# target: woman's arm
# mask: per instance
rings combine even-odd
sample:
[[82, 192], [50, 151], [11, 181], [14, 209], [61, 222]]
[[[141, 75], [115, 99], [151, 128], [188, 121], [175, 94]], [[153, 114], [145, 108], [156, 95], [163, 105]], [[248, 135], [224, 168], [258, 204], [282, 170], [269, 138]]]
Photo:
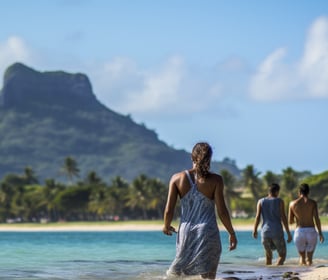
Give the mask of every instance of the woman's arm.
[[230, 215], [227, 208], [225, 203], [223, 190], [224, 186], [223, 181], [221, 176], [218, 176], [218, 179], [215, 191], [215, 202], [219, 218], [226, 229], [229, 233], [230, 237], [229, 236], [230, 250], [234, 250], [236, 248], [237, 244], [237, 240], [234, 229], [232, 225]]
[[166, 206], [164, 212], [164, 220], [163, 233], [167, 235], [171, 235], [173, 234], [171, 233], [176, 231], [174, 227], [170, 226], [173, 219], [175, 207], [177, 202], [178, 192], [176, 184], [178, 174], [176, 174], [172, 176], [172, 177], [169, 184], [169, 188]]

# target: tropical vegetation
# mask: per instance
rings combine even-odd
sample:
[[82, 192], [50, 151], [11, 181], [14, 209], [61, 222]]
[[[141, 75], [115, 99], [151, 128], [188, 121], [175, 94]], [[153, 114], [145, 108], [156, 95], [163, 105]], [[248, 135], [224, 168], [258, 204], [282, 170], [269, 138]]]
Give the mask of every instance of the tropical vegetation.
[[[162, 215], [166, 200], [167, 192], [167, 183], [157, 178], [152, 178], [142, 173], [130, 181], [118, 176], [107, 182], [94, 171], [90, 171], [85, 178], [81, 179], [78, 163], [74, 158], [69, 156], [64, 159], [61, 168], [62, 181], [51, 178], [46, 179], [41, 183], [32, 168], [28, 166], [23, 170], [22, 174], [11, 173], [4, 176], [0, 182], [0, 222], [47, 222], [70, 221], [106, 221], [162, 219]], [[287, 208], [290, 201], [296, 197], [298, 185], [302, 182], [308, 182], [311, 188], [311, 197], [317, 200], [320, 214], [325, 216], [328, 212], [328, 171], [315, 175], [308, 172], [298, 172], [290, 167], [283, 170], [281, 174], [276, 174], [270, 171], [263, 174], [252, 165], [248, 165], [243, 170], [241, 177], [237, 177], [225, 169], [220, 171], [225, 183], [225, 196], [227, 205], [233, 217], [238, 218], [253, 217], [256, 209], [256, 200], [267, 194], [267, 185], [273, 182], [278, 182], [281, 186], [280, 196], [284, 199]], [[175, 216], [179, 215], [178, 209]]]

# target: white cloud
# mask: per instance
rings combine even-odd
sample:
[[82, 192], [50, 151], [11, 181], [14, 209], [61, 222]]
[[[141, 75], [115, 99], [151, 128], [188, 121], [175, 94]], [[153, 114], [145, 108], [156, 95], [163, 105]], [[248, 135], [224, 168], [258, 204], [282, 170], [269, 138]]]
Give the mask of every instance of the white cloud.
[[223, 61], [221, 64], [211, 68], [202, 68], [197, 65], [190, 65], [179, 55], [169, 57], [158, 66], [154, 68], [143, 68], [137, 65], [133, 60], [121, 57], [117, 57], [106, 63], [100, 67], [94, 66], [90, 76], [93, 85], [94, 91], [100, 101], [113, 110], [126, 114], [130, 114], [137, 118], [172, 116], [184, 116], [192, 114], [205, 113], [214, 113], [224, 116], [229, 112], [229, 117], [234, 109], [231, 108], [232, 104], [231, 100], [236, 99], [240, 100], [240, 92], [246, 92], [240, 89], [245, 89], [246, 84], [244, 75], [239, 74], [245, 72], [245, 64], [234, 57], [230, 60]]
[[251, 98], [261, 101], [270, 101], [274, 100], [314, 98], [321, 97], [328, 98], [328, 18], [324, 17], [319, 17], [313, 24], [309, 30], [305, 44], [304, 52], [301, 58], [294, 63], [283, 63], [287, 53], [286, 48], [281, 48], [276, 50], [268, 56], [259, 66], [256, 72], [250, 81], [250, 87], [249, 89]]
[[136, 89], [140, 89], [142, 86], [143, 77], [143, 73], [138, 70], [136, 64], [131, 60], [127, 58], [120, 57], [116, 57], [111, 61], [99, 66], [98, 64], [94, 65], [90, 70], [90, 78], [93, 85], [94, 91], [101, 101], [113, 109], [120, 110], [121, 104], [128, 102], [128, 93]]
[[285, 99], [291, 98], [294, 94], [297, 87], [297, 77], [294, 76], [295, 71], [292, 71], [293, 66], [282, 63], [286, 53], [286, 49], [281, 48], [270, 54], [259, 66], [257, 72], [255, 76], [251, 78], [251, 83], [250, 87], [251, 97], [256, 100], [265, 101]]
[[1, 63], [7, 59], [24, 59], [28, 58], [29, 54], [24, 42], [21, 38], [14, 36], [8, 38], [6, 42], [4, 44], [0, 44], [0, 51], [1, 49], [0, 56], [1, 54], [0, 59]]
[[20, 38], [15, 36], [10, 36], [6, 41], [2, 43], [0, 41], [0, 72], [3, 73], [6, 68], [10, 65], [16, 62], [22, 62], [29, 61], [30, 59], [30, 53], [24, 41]]
[[328, 17], [319, 17], [314, 23], [310, 29], [308, 35], [307, 41], [305, 47], [305, 52], [300, 64], [300, 78], [305, 80], [305, 84], [309, 92], [309, 95], [313, 97], [328, 97]]
[[[213, 106], [213, 100], [219, 100], [222, 96], [222, 85], [214, 79], [209, 79], [207, 74], [197, 72], [191, 69], [180, 56], [171, 56], [158, 67], [154, 69], [140, 69], [132, 60], [125, 58], [116, 58], [102, 66], [98, 72], [94, 75], [92, 79], [95, 85], [94, 90], [100, 100], [110, 107], [118, 111], [135, 115], [138, 114], [166, 114], [170, 111], [170, 114], [200, 111], [209, 106]], [[209, 74], [214, 76], [214, 73]]]
[[136, 110], [132, 108], [137, 100], [138, 106], [140, 103], [144, 106], [149, 107], [147, 97], [142, 95], [148, 75], [146, 71], [137, 67], [136, 63], [131, 59], [124, 57], [114, 57], [111, 61], [107, 62], [101, 66], [95, 65], [90, 71], [91, 81], [94, 86], [94, 91], [100, 100], [101, 101], [111, 108], [124, 113], [132, 113]]
[[129, 99], [122, 109], [126, 111], [138, 112], [149, 111], [157, 111], [167, 107], [175, 103], [179, 98], [179, 88], [183, 79], [184, 72], [182, 59], [178, 57], [171, 57], [162, 68], [157, 71], [144, 73], [143, 78], [143, 87], [139, 90], [133, 90], [128, 93]]

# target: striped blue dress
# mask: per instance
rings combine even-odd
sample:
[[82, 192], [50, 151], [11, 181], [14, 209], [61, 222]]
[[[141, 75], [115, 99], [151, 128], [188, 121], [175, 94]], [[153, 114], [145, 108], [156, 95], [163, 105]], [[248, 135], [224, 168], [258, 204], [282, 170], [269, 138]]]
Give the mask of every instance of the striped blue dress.
[[208, 198], [200, 192], [198, 191], [196, 183], [193, 182], [188, 171], [185, 171], [191, 185], [191, 189], [181, 200], [181, 218], [176, 243], [176, 256], [169, 269], [167, 272], [168, 275], [199, 275], [211, 272], [216, 272], [219, 263], [221, 252], [221, 241], [215, 213], [215, 201]]

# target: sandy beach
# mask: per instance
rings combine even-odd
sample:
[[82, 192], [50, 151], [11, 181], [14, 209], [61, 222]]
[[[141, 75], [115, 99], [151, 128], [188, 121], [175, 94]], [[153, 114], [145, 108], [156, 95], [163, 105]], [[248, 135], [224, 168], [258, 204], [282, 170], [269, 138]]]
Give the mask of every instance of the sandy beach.
[[328, 278], [328, 267], [326, 266], [321, 266], [323, 267], [319, 267], [311, 268], [310, 271], [306, 272], [300, 274], [300, 279], [309, 280], [327, 280]]
[[113, 224], [107, 225], [71, 225], [64, 223], [63, 224], [49, 225], [32, 226], [28, 225], [12, 225], [14, 224], [8, 225], [0, 225], [0, 231], [27, 231], [31, 232], [36, 231], [154, 231], [158, 231], [162, 230], [162, 226], [160, 225], [144, 224], [146, 225], [134, 224], [125, 224], [127, 225], [121, 224], [117, 225]]
[[[127, 222], [111, 223], [113, 222], [105, 223], [91, 223], [83, 224], [67, 223], [63, 223], [47, 224], [0, 224], [0, 232], [3, 231], [161, 231], [163, 225], [160, 223], [139, 223]], [[234, 225], [235, 231], [253, 231], [253, 225], [249, 224], [245, 225]], [[323, 231], [328, 231], [328, 225], [323, 225], [322, 228]], [[225, 232], [225, 230], [222, 225], [219, 225], [220, 231]], [[173, 225], [177, 228], [179, 226]], [[290, 228], [293, 230], [293, 227]]]
[[[81, 225], [66, 223], [59, 223], [54, 225], [50, 224], [37, 224], [33, 225], [29, 224], [26, 225], [22, 224], [0, 224], [0, 231], [6, 232], [11, 231], [26, 231], [30, 232], [37, 231], [161, 231], [163, 226], [162, 224], [146, 224], [135, 223], [137, 224], [129, 223], [125, 224], [123, 223], [117, 224], [113, 223], [107, 224], [91, 224]], [[252, 230], [252, 225], [240, 225], [235, 227], [235, 231], [248, 231]], [[220, 231], [225, 232], [224, 228], [220, 227]]]
[[216, 280], [279, 280], [283, 279], [288, 280], [328, 280], [328, 267], [326, 266], [311, 267], [299, 266], [284, 265], [282, 266], [274, 266], [258, 268], [250, 266], [246, 268], [242, 268], [241, 270], [230, 271], [230, 275], [226, 273], [222, 267], [223, 266], [219, 267], [219, 278]]

